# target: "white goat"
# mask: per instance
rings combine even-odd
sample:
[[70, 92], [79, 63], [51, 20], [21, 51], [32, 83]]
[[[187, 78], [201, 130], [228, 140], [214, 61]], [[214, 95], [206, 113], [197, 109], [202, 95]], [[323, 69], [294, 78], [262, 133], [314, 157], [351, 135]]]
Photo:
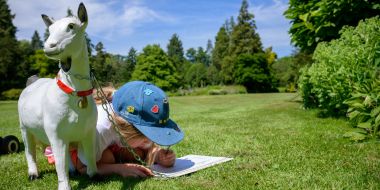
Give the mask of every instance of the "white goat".
[[33, 180], [37, 178], [38, 174], [36, 162], [36, 141], [51, 145], [55, 159], [56, 170], [58, 177], [58, 190], [70, 189], [68, 174], [68, 166], [69, 158], [68, 151], [70, 143], [76, 143], [83, 148], [84, 152], [82, 156], [88, 161], [87, 166], [87, 174], [91, 176], [95, 175], [97, 171], [94, 148], [96, 131], [97, 111], [93, 98], [91, 96], [93, 87], [91, 81], [87, 45], [85, 34], [85, 30], [88, 23], [88, 18], [85, 6], [81, 3], [78, 9], [78, 17], [68, 17], [55, 21], [43, 14], [42, 17], [49, 30], [50, 35], [44, 45], [44, 52], [49, 58], [60, 60], [61, 69], [55, 79], [41, 78], [36, 81], [23, 90], [18, 103], [19, 118], [21, 131], [25, 147], [25, 152], [28, 165], [29, 180]]

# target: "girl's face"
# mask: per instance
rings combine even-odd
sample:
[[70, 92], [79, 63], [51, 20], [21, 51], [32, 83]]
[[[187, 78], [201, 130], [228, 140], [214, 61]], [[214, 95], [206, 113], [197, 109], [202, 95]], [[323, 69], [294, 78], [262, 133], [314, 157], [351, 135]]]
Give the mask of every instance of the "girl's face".
[[137, 138], [133, 138], [129, 140], [128, 139], [128, 144], [133, 148], [149, 149], [152, 145], [152, 140], [151, 142], [148, 138], [144, 137], [135, 137]]

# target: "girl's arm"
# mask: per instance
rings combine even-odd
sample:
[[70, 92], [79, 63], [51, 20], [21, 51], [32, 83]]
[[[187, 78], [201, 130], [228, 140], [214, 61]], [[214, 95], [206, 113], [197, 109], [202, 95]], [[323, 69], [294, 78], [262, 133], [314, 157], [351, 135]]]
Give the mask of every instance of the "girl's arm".
[[[108, 175], [117, 174], [124, 177], [146, 177], [153, 176], [153, 173], [147, 168], [141, 165], [135, 164], [117, 164], [115, 163], [115, 159], [112, 152], [108, 149], [106, 149], [103, 153], [101, 158], [97, 163], [98, 170], [98, 174], [107, 176]], [[76, 168], [81, 174], [85, 174], [87, 169], [85, 165], [81, 163], [79, 159], [77, 163]]]
[[153, 173], [147, 168], [141, 165], [135, 164], [109, 164], [99, 163], [98, 166], [98, 173], [101, 175], [108, 175], [117, 174], [124, 177], [146, 177], [153, 176]]

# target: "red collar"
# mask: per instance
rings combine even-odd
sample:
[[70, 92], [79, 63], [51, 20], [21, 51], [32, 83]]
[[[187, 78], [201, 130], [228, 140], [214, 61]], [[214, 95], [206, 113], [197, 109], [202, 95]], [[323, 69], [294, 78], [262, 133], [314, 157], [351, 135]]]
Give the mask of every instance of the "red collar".
[[59, 88], [63, 91], [68, 94], [75, 95], [81, 97], [88, 96], [92, 94], [93, 92], [93, 88], [89, 89], [90, 90], [80, 91], [75, 91], [74, 89], [67, 85], [63, 83], [60, 79], [59, 73], [56, 78], [57, 84]]

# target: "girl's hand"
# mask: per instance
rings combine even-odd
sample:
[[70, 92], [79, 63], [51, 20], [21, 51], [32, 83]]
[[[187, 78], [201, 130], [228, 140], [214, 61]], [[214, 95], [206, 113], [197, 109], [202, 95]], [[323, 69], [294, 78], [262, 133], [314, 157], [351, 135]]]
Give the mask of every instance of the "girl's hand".
[[132, 164], [126, 163], [128, 164], [122, 164], [123, 167], [120, 168], [120, 175], [124, 177], [149, 177], [154, 175], [151, 170], [141, 165], [136, 164]]
[[157, 163], [165, 167], [172, 167], [174, 165], [176, 157], [175, 153], [171, 150], [160, 149], [157, 153], [156, 160]]

